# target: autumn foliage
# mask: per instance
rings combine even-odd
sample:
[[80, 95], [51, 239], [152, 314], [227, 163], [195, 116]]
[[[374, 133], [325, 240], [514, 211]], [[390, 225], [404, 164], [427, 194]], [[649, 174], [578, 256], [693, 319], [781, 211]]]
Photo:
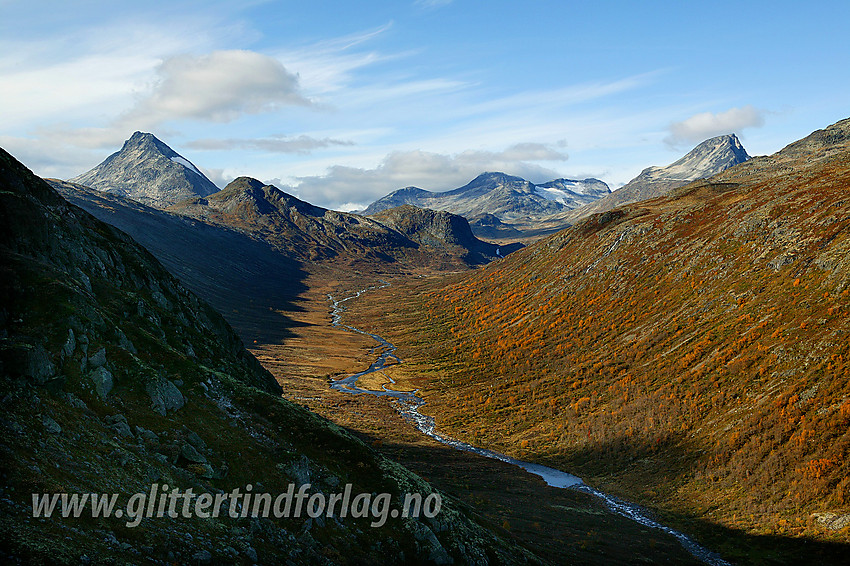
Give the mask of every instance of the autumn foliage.
[[375, 329], [400, 344], [402, 356], [431, 369], [422, 375], [423, 389], [441, 430], [456, 437], [571, 471], [645, 503], [760, 532], [797, 533], [818, 531], [809, 516], [819, 511], [850, 512], [850, 155], [845, 148], [820, 155], [760, 158], [720, 175], [725, 184], [697, 183], [670, 197], [635, 206], [606, 223], [597, 216], [484, 268], [447, 280], [387, 289], [380, 308], [392, 311], [372, 320]]

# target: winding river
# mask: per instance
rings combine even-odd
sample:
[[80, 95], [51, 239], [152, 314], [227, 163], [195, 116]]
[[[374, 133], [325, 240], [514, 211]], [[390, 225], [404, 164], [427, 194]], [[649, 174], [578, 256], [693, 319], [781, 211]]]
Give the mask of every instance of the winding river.
[[426, 402], [415, 391], [405, 392], [392, 390], [383, 385], [381, 390], [364, 389], [357, 385], [358, 379], [367, 374], [383, 370], [390, 359], [400, 364], [401, 360], [395, 353], [396, 347], [381, 336], [342, 323], [343, 303], [356, 298], [368, 291], [390, 285], [382, 281], [381, 287], [371, 287], [358, 291], [354, 295], [338, 300], [328, 294], [332, 307], [332, 325], [353, 332], [368, 336], [378, 343], [370, 352], [378, 356], [367, 369], [342, 379], [332, 381], [330, 385], [333, 389], [347, 393], [389, 397], [402, 417], [412, 423], [418, 430], [439, 442], [460, 450], [474, 453], [514, 465], [542, 478], [549, 486], [579, 490], [600, 498], [610, 510], [642, 525], [662, 531], [676, 538], [691, 555], [711, 566], [732, 566], [717, 554], [701, 546], [685, 534], [661, 524], [649, 517], [646, 511], [639, 506], [619, 499], [587, 485], [577, 476], [543, 465], [521, 461], [497, 452], [481, 448], [438, 434], [434, 417], [422, 414], [419, 410]]

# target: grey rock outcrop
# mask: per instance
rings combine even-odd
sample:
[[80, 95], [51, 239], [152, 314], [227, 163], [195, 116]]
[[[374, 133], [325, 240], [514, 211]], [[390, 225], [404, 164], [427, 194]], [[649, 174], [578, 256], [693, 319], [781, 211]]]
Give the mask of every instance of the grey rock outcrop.
[[113, 375], [103, 366], [97, 368], [88, 375], [94, 385], [96, 391], [101, 398], [105, 398], [111, 391], [114, 385]]

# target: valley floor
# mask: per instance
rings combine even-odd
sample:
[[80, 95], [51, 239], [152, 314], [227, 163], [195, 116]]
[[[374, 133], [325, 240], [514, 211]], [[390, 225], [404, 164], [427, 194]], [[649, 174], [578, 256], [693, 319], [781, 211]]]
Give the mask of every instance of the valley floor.
[[[449, 448], [422, 434], [399, 415], [387, 399], [363, 395], [353, 395], [330, 389], [329, 379], [339, 379], [368, 367], [376, 357], [370, 353], [375, 343], [366, 337], [331, 326], [329, 294], [344, 298], [359, 289], [378, 284], [379, 275], [340, 279], [327, 272], [313, 273], [306, 281], [309, 291], [302, 295], [301, 312], [287, 314], [294, 322], [292, 330], [296, 336], [279, 345], [256, 345], [251, 350], [283, 387], [285, 397], [305, 406], [354, 432], [390, 457], [423, 477], [466, 508], [483, 524], [526, 547], [538, 556], [553, 563], [630, 564], [637, 562], [686, 564], [699, 562], [687, 553], [674, 538], [610, 512], [594, 497], [577, 491], [549, 487], [538, 477], [505, 463]], [[376, 389], [394, 379], [396, 390], [410, 390], [419, 387], [410, 367], [404, 362], [371, 376], [361, 386]]]
[[[427, 375], [440, 369], [418, 356], [407, 329], [393, 327], [400, 309], [398, 287], [412, 293], [417, 287], [439, 287], [439, 276], [429, 276], [424, 273], [406, 277], [364, 273], [339, 276], [340, 270], [319, 268], [305, 279], [308, 291], [301, 295], [300, 312], [286, 314], [293, 322], [294, 337], [279, 345], [257, 344], [251, 350], [283, 387], [285, 397], [301, 404], [351, 430], [467, 507], [478, 520], [553, 563], [618, 563], [653, 562], [682, 563], [697, 562], [674, 538], [611, 513], [599, 501], [585, 493], [548, 487], [541, 479], [507, 464], [451, 449], [425, 436], [400, 417], [388, 399], [339, 392], [330, 388], [328, 382], [363, 370], [374, 361], [374, 342], [368, 337], [331, 326], [329, 294], [341, 299], [387, 279], [393, 286], [386, 290], [375, 289], [347, 303], [343, 322], [383, 334], [387, 331], [400, 348], [398, 354], [404, 362], [369, 376], [361, 385], [375, 390], [395, 380], [394, 388], [401, 391], [418, 389], [431, 405], [422, 411], [436, 417], [440, 429], [440, 411], [452, 411], [445, 392], [428, 390], [436, 384]], [[674, 509], [647, 498], [648, 486], [636, 486], [624, 473], [583, 477], [592, 485], [646, 506], [663, 522], [696, 538], [700, 543], [735, 563], [796, 563], [813, 558], [822, 563], [842, 563], [849, 547], [833, 537], [816, 539], [731, 529], [712, 521], [708, 512], [694, 514], [692, 502], [686, 502]], [[497, 449], [525, 459], [535, 459], [533, 455], [501, 446]], [[387, 317], [388, 310], [396, 312], [396, 317]], [[582, 470], [565, 470], [582, 475]]]

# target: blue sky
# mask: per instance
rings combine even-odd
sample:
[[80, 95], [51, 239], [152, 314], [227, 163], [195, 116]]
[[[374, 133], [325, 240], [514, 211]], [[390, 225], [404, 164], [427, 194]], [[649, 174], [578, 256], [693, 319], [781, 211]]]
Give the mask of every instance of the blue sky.
[[79, 1], [0, 0], [0, 145], [42, 176], [72, 178], [100, 162], [136, 130], [152, 132], [202, 169], [220, 186], [239, 175], [256, 177], [322, 206], [352, 210], [404, 185], [442, 191], [462, 185], [482, 171], [500, 170], [540, 182], [558, 177], [597, 177], [617, 188], [649, 165], [666, 165], [707, 137], [735, 131], [751, 155], [773, 153], [791, 142], [850, 115], [850, 2], [811, 2], [616, 2], [429, 0], [351, 2], [329, 1]]

